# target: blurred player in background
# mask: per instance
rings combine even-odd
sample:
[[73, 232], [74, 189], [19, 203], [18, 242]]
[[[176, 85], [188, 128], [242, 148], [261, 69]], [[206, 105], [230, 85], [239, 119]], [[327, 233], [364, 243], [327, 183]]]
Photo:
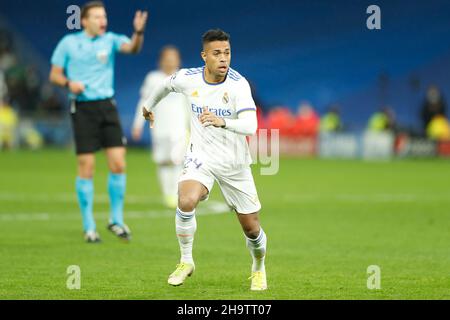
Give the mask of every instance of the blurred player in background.
[[11, 149], [15, 147], [17, 138], [16, 137], [16, 133], [18, 125], [18, 115], [10, 105], [4, 101], [2, 97], [0, 97], [0, 150], [6, 149]]
[[[161, 188], [166, 206], [173, 209], [177, 208], [177, 201], [178, 179], [181, 172], [183, 159], [186, 151], [187, 143], [187, 137], [189, 126], [188, 110], [189, 106], [186, 97], [179, 93], [173, 92], [159, 102], [155, 109], [154, 114], [156, 120], [152, 132], [153, 158], [158, 167], [158, 175]], [[173, 46], [166, 46], [161, 51], [159, 61], [159, 70], [149, 72], [146, 77], [140, 91], [141, 98], [137, 105], [136, 112], [132, 129], [132, 136], [135, 141], [139, 141], [142, 136], [145, 120], [142, 116], [142, 107], [145, 101], [153, 90], [157, 87], [170, 75], [178, 71], [181, 62], [179, 50]]]
[[96, 230], [96, 226], [93, 215], [93, 198], [94, 194], [93, 181], [95, 162], [95, 152], [104, 147], [110, 171], [108, 182], [108, 190], [110, 198], [111, 212], [108, 229], [120, 238], [126, 240], [130, 240], [130, 229], [124, 224], [123, 215], [123, 207], [126, 183], [125, 166], [126, 141], [123, 134], [115, 102], [113, 85], [114, 77], [114, 55], [118, 52], [129, 54], [139, 53], [144, 40], [143, 36], [147, 18], [147, 12], [137, 11], [133, 20], [134, 32], [132, 38], [107, 31], [107, 18], [104, 3], [97, 1], [85, 3], [81, 11], [82, 31], [66, 35], [58, 44], [52, 55], [51, 62], [50, 81], [57, 85], [68, 88], [71, 102], [71, 114], [78, 164], [78, 175], [76, 179], [76, 189], [82, 216], [86, 242], [100, 242], [100, 237]]
[[445, 118], [447, 111], [447, 105], [445, 100], [439, 88], [435, 85], [430, 85], [427, 89], [426, 96], [421, 109], [421, 116], [424, 133], [428, 131], [428, 127], [431, 121], [437, 116], [441, 116]]
[[251, 159], [246, 137], [256, 133], [257, 125], [256, 108], [247, 80], [234, 70], [230, 68], [231, 54], [229, 35], [220, 29], [206, 31], [202, 38], [203, 49], [201, 55], [205, 63], [204, 67], [181, 70], [165, 80], [159, 87], [152, 91], [143, 108], [143, 116], [152, 123], [155, 118], [152, 112], [159, 101], [172, 92], [183, 93], [188, 99], [191, 106], [191, 135], [183, 171], [179, 181], [178, 198], [178, 207], [176, 211], [176, 230], [181, 252], [181, 259], [175, 271], [169, 276], [168, 283], [175, 286], [180, 285], [194, 272], [195, 266], [192, 254], [193, 241], [196, 228], [195, 210], [199, 202], [207, 199], [216, 180], [227, 203], [235, 210], [246, 237], [246, 243], [253, 259], [251, 278], [251, 290], [266, 290], [267, 286], [264, 262], [267, 238], [263, 230], [260, 226], [258, 213], [261, 208], [250, 167]]

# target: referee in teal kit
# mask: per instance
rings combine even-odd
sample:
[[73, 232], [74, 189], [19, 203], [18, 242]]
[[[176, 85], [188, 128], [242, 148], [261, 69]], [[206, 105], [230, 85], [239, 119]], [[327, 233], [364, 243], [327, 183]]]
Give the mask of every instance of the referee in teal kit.
[[94, 195], [93, 180], [95, 164], [95, 152], [104, 147], [110, 172], [108, 180], [108, 190], [110, 198], [111, 212], [108, 229], [121, 239], [130, 241], [131, 233], [123, 219], [123, 208], [126, 183], [125, 166], [126, 143], [120, 123], [114, 96], [113, 84], [114, 80], [114, 62], [116, 52], [131, 54], [140, 52], [143, 42], [143, 36], [147, 18], [147, 12], [137, 11], [134, 18], [134, 32], [132, 38], [106, 31], [107, 23], [107, 18], [104, 4], [99, 1], [92, 1], [85, 4], [81, 10], [82, 31], [66, 35], [58, 44], [52, 55], [51, 62], [50, 81], [57, 85], [68, 88], [71, 105], [70, 109], [77, 156], [78, 170], [78, 175], [76, 179], [76, 190], [83, 221], [84, 237], [87, 242], [92, 243], [100, 242], [93, 215], [93, 199]]

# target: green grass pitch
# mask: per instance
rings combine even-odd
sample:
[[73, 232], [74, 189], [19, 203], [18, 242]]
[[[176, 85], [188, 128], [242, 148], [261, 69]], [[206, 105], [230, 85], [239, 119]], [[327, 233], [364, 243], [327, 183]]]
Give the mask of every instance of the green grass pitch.
[[[209, 203], [200, 204], [194, 251], [197, 270], [182, 287], [170, 287], [166, 282], [180, 256], [174, 229], [174, 213], [162, 206], [154, 165], [147, 150], [130, 150], [127, 158], [128, 166], [127, 197], [125, 218], [133, 233], [132, 243], [124, 244], [106, 231], [109, 207], [106, 186], [107, 169], [104, 154], [98, 153], [95, 181], [96, 198], [94, 207], [97, 225], [104, 243], [91, 245], [82, 241], [81, 220], [74, 192], [75, 158], [70, 150], [44, 150], [36, 152], [22, 152], [0, 153], [0, 299], [450, 299], [450, 165], [448, 160], [397, 160], [386, 162], [351, 161], [343, 160], [281, 159], [279, 174], [272, 176], [261, 176], [256, 165], [253, 170], [263, 208], [261, 212], [262, 224], [268, 236], [268, 252], [266, 260], [269, 289], [265, 292], [250, 292], [249, 285], [250, 259], [239, 224], [233, 213], [219, 213], [211, 209], [222, 199], [216, 184]], [[68, 265], [78, 265], [81, 269], [81, 290], [66, 289]], [[378, 265], [381, 269], [381, 290], [367, 289], [368, 265]]]

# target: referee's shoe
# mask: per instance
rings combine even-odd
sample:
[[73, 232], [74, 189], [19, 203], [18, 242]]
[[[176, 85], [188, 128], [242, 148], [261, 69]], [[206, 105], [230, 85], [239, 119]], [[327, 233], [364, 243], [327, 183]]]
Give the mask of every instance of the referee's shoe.
[[87, 243], [100, 243], [101, 241], [99, 234], [95, 231], [91, 230], [84, 233], [84, 238]]
[[127, 225], [123, 224], [125, 225], [121, 226], [115, 223], [110, 223], [109, 225], [108, 223], [107, 229], [110, 231], [122, 240], [126, 241], [130, 241], [131, 239], [131, 232]]

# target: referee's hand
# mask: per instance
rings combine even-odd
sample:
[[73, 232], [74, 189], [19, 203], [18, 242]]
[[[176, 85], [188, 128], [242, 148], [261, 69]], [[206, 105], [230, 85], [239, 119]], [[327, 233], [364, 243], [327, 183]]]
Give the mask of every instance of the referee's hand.
[[148, 14], [148, 12], [147, 11], [143, 11], [140, 10], [136, 11], [133, 23], [135, 31], [138, 32], [143, 32], [145, 28], [147, 20]]
[[74, 81], [69, 81], [68, 84], [68, 88], [72, 93], [77, 95], [81, 93], [85, 90], [85, 87], [83, 83]]
[[143, 115], [146, 120], [150, 121], [150, 127], [153, 128], [154, 119], [154, 115], [153, 112], [149, 111], [144, 107], [142, 109]]

